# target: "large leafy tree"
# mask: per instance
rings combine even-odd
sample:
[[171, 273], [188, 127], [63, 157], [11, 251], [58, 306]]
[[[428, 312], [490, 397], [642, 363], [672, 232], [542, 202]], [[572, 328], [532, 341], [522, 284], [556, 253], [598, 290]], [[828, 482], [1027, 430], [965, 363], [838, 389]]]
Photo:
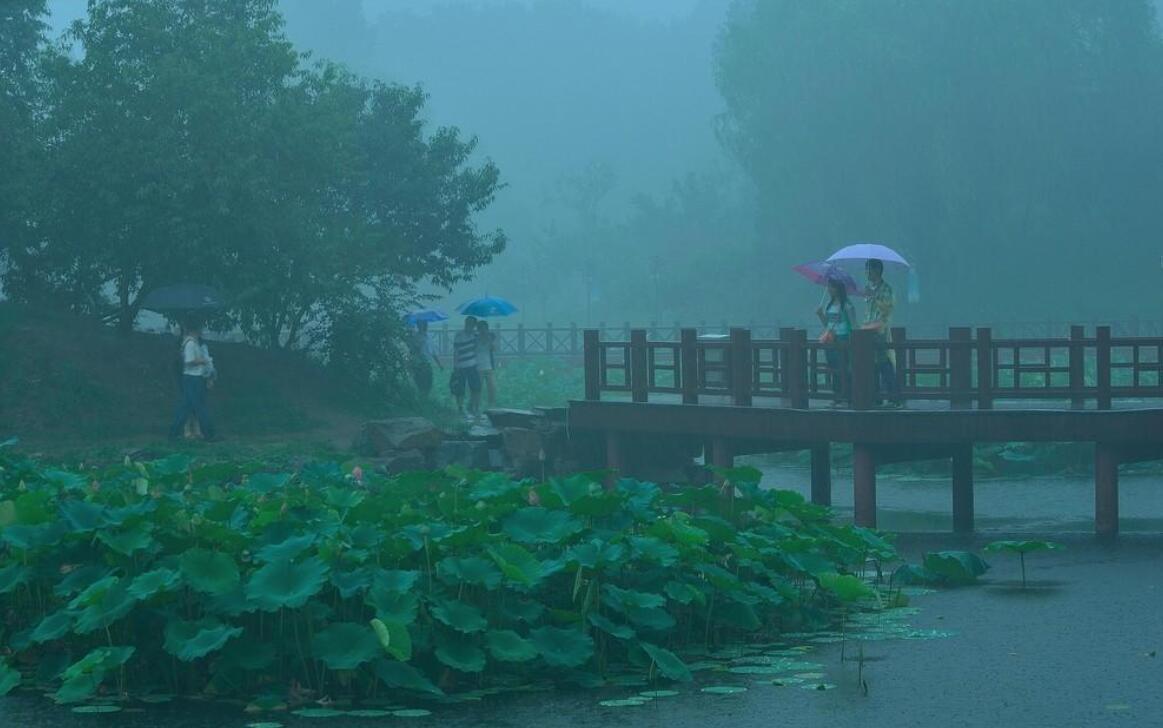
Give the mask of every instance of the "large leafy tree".
[[774, 256], [791, 261], [806, 260], [853, 240], [884, 240], [901, 247], [928, 271], [931, 308], [964, 321], [987, 317], [1128, 315], [1128, 289], [1152, 284], [1157, 252], [1145, 243], [1159, 229], [1163, 140], [1155, 124], [1163, 107], [1160, 41], [1150, 1], [1052, 0], [817, 0], [738, 1], [716, 48], [717, 81], [727, 105], [721, 136], [757, 185], [761, 212], [760, 230]]

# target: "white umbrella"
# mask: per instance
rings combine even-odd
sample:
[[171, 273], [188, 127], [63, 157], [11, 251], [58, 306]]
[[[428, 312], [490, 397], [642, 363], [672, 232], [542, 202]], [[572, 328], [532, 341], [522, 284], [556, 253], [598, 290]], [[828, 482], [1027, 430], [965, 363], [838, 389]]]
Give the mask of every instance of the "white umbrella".
[[833, 263], [846, 260], [863, 261], [877, 259], [887, 263], [892, 263], [900, 265], [906, 268], [912, 267], [899, 253], [884, 245], [873, 243], [857, 243], [842, 248], [831, 255], [826, 261]]

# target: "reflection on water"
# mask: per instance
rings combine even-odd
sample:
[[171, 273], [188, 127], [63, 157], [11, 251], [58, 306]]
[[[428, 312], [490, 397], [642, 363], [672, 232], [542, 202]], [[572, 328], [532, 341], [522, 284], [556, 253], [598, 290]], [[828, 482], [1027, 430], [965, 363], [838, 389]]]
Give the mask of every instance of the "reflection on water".
[[[1093, 532], [1094, 504], [1094, 479], [1084, 476], [1055, 476], [1015, 479], [978, 479], [974, 488], [976, 530], [983, 532], [1032, 533]], [[909, 477], [880, 475], [877, 480], [878, 527], [885, 530], [904, 532], [938, 532], [951, 530], [951, 483], [948, 477]], [[1136, 474], [1120, 476], [1120, 530], [1125, 533], [1140, 532], [1163, 533], [1163, 474]], [[794, 490], [810, 498], [810, 473], [806, 468], [773, 466], [755, 463], [764, 472], [764, 485]], [[851, 519], [853, 498], [851, 474], [833, 472], [832, 499], [837, 516]]]

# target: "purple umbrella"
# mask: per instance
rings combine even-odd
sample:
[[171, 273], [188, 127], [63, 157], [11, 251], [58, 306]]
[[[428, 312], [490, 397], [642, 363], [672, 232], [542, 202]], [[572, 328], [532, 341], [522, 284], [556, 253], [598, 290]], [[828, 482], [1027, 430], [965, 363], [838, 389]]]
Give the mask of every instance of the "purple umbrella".
[[829, 280], [833, 279], [841, 281], [849, 295], [860, 295], [861, 289], [856, 280], [848, 273], [835, 264], [824, 261], [817, 261], [794, 266], [793, 270], [810, 281], [818, 285], [826, 285]]

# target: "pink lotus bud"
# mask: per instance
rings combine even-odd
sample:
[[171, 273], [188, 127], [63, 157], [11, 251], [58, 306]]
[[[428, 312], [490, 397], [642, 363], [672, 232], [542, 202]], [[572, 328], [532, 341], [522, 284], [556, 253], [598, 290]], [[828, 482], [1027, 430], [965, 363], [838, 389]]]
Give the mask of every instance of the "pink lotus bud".
[[534, 488], [530, 488], [527, 495], [527, 501], [530, 506], [540, 506], [540, 500], [539, 496]]
[[353, 477], [356, 482], [362, 482], [363, 478], [363, 472], [361, 467], [357, 465], [353, 468], [352, 473]]

